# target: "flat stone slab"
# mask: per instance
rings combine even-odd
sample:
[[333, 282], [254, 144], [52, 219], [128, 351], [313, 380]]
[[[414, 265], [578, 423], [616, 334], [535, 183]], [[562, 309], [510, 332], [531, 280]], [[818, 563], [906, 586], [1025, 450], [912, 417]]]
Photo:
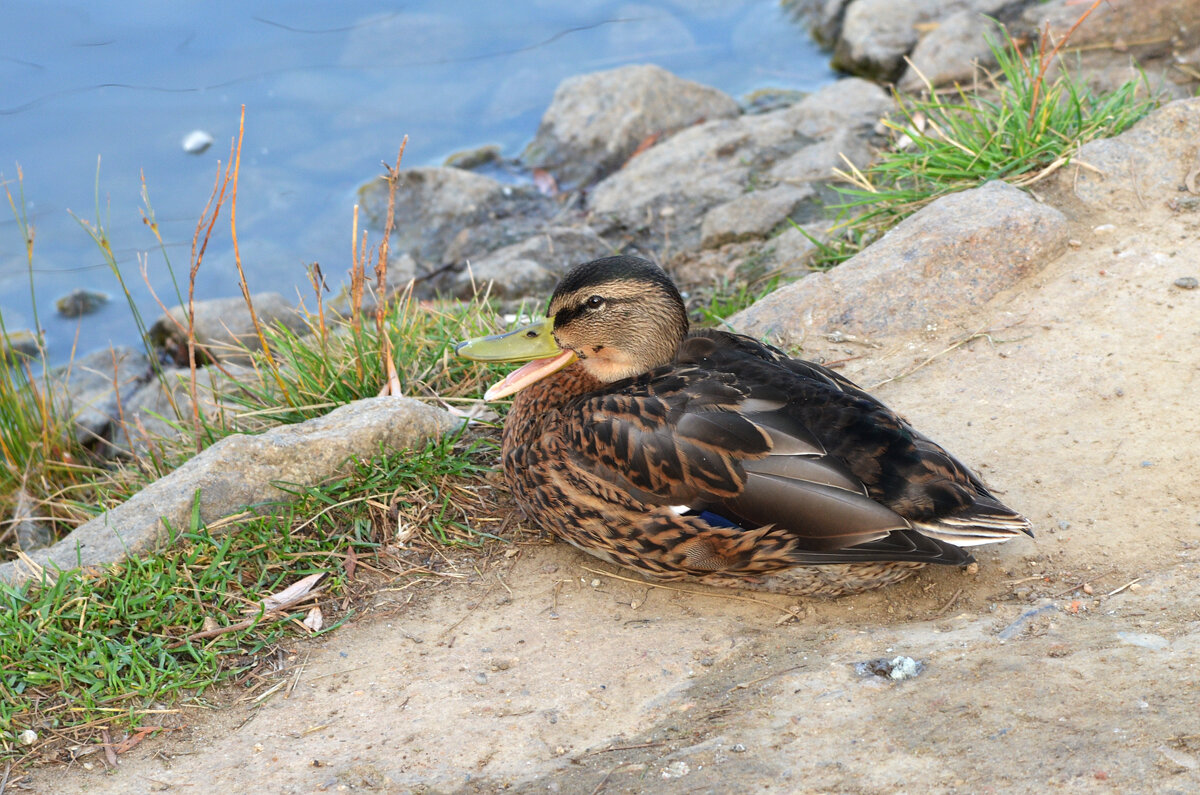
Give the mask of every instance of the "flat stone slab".
[[[295, 487], [321, 482], [337, 472], [349, 459], [370, 459], [382, 449], [412, 448], [456, 428], [460, 421], [438, 407], [406, 397], [382, 397], [357, 401], [307, 422], [279, 427], [259, 435], [233, 435], [218, 442], [165, 477], [159, 479], [123, 503], [79, 527], [58, 543], [28, 555], [29, 562], [50, 570], [107, 565], [160, 548], [168, 537], [167, 524], [179, 531], [187, 528], [197, 499], [201, 522], [210, 523], [245, 509], [263, 509], [293, 499], [277, 483]], [[0, 582], [15, 584], [40, 575], [27, 561], [17, 560], [0, 565]]]

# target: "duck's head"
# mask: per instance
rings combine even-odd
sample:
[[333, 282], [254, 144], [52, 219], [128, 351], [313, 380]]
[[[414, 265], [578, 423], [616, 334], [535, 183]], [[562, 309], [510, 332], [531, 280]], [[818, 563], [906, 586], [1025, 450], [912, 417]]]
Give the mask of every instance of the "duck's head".
[[571, 269], [559, 283], [550, 301], [546, 319], [503, 334], [469, 340], [456, 345], [458, 355], [481, 361], [531, 361], [488, 390], [484, 398], [490, 400], [510, 395], [578, 359], [586, 371], [605, 384], [645, 372], [672, 360], [688, 328], [687, 313], [680, 294], [664, 271], [647, 261], [625, 255], [591, 261]]

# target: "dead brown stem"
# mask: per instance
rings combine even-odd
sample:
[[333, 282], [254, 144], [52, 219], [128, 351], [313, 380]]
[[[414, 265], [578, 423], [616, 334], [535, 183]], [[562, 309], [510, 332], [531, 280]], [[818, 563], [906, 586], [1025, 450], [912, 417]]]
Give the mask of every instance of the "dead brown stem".
[[1063, 46], [1067, 42], [1082, 23], [1104, 0], [1095, 0], [1089, 8], [1085, 10], [1066, 33], [1053, 47], [1048, 54], [1045, 49], [1046, 41], [1050, 35], [1049, 23], [1045, 26], [1039, 51], [1038, 71], [1035, 80], [1027, 125], [1027, 129], [1033, 129], [1036, 112], [1038, 108], [1041, 89], [1050, 65], [1058, 54]]
[[247, 280], [240, 255], [236, 224], [236, 206], [240, 168], [240, 159], [244, 134], [245, 106], [242, 105], [239, 126], [239, 133], [233, 158], [233, 173], [230, 212], [231, 234], [235, 265], [239, 275], [239, 284], [255, 330], [266, 365], [271, 371], [284, 401], [289, 405], [294, 404], [278, 366], [274, 361], [261, 323], [254, 309]]

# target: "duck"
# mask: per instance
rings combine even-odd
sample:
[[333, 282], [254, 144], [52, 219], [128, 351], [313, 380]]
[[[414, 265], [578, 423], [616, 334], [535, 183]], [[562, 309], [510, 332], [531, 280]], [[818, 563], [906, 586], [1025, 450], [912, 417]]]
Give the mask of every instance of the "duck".
[[612, 256], [577, 265], [564, 274], [550, 298], [546, 317], [508, 332], [460, 342], [455, 351], [467, 360], [526, 363], [486, 390], [484, 400], [513, 399], [504, 424], [500, 453], [505, 481], [523, 512], [547, 531], [587, 553], [660, 582], [687, 580], [709, 585], [817, 596], [849, 595], [897, 582], [930, 565], [964, 567], [974, 562], [969, 548], [1034, 535], [1030, 521], [1000, 502], [973, 471], [851, 380], [820, 364], [796, 358], [752, 337], [712, 328], [691, 329], [684, 301], [668, 274], [654, 263], [632, 256]]

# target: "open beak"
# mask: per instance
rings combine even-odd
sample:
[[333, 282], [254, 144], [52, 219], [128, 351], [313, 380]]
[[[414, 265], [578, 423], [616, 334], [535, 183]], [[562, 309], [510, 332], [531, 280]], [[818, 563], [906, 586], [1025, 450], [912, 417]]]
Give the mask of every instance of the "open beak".
[[576, 356], [571, 350], [564, 351], [558, 345], [553, 335], [553, 318], [548, 318], [502, 334], [488, 336], [465, 341], [458, 344], [455, 349], [458, 355], [477, 361], [528, 361], [528, 363], [509, 374], [501, 381], [489, 388], [484, 396], [484, 400], [493, 400], [511, 395], [573, 362]]

